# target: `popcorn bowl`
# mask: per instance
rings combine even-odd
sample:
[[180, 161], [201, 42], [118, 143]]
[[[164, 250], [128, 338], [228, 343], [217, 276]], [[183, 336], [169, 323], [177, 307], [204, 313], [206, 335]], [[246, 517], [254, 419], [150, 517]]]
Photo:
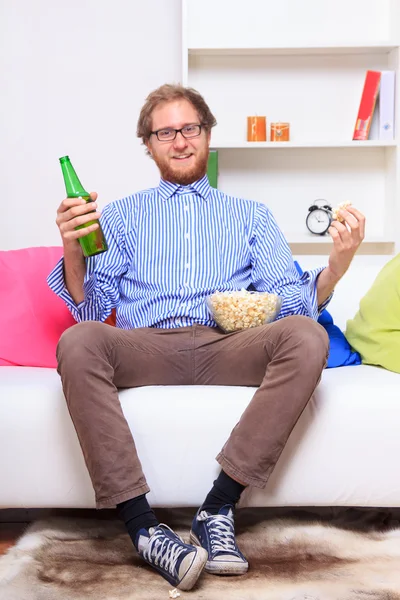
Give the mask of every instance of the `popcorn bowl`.
[[213, 318], [222, 331], [228, 333], [252, 327], [256, 327], [274, 321], [280, 312], [282, 301], [281, 297], [275, 294], [265, 292], [249, 291], [243, 289], [239, 291], [216, 292], [206, 298], [206, 305]]

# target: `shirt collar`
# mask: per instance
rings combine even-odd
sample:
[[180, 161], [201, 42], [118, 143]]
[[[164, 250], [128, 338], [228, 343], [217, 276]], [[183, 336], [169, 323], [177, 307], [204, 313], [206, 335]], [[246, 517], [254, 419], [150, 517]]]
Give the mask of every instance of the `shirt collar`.
[[212, 189], [209, 183], [207, 175], [205, 175], [200, 179], [187, 186], [181, 186], [178, 184], [169, 182], [163, 179], [160, 180], [159, 189], [160, 196], [165, 200], [169, 198], [174, 195], [178, 188], [184, 188], [188, 190], [188, 192], [197, 193], [204, 199], [207, 200], [209, 197]]

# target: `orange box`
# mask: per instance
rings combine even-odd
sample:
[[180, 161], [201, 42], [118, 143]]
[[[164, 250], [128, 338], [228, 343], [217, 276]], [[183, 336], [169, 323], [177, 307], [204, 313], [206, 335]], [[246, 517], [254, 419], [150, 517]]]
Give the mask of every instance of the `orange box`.
[[254, 142], [266, 142], [266, 116], [247, 116], [247, 141]]
[[270, 134], [270, 142], [275, 142], [290, 141], [290, 123], [286, 122], [278, 122], [274, 123], [271, 123]]

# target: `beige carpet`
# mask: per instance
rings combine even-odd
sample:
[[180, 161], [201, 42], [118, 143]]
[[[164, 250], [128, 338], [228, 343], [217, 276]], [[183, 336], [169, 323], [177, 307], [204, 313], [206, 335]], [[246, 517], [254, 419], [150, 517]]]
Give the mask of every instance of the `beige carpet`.
[[[400, 526], [393, 526], [380, 517], [374, 518], [367, 511], [357, 516], [351, 511], [336, 519], [312, 519], [310, 515], [292, 513], [292, 518], [271, 516], [265, 512], [247, 510], [238, 511], [237, 524], [239, 546], [249, 559], [250, 569], [247, 575], [238, 577], [220, 577], [203, 574], [195, 588], [189, 592], [180, 592], [180, 600], [308, 600], [400, 600]], [[52, 518], [33, 523], [19, 540], [0, 560], [0, 600], [169, 600], [172, 586], [141, 561], [134, 551], [130, 540], [119, 522], [108, 520], [68, 519]], [[183, 510], [168, 512], [165, 520], [187, 540], [192, 511]]]

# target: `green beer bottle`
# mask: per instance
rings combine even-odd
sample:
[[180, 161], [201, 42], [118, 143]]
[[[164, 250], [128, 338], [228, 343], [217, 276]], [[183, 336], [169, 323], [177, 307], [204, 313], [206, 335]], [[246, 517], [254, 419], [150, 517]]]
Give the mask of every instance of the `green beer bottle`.
[[[60, 157], [60, 162], [66, 190], [67, 198], [75, 198], [82, 197], [87, 203], [92, 201], [88, 192], [83, 187], [72, 165], [68, 156]], [[80, 243], [85, 257], [88, 257], [107, 251], [108, 247], [101, 228], [99, 221], [89, 221], [89, 222], [76, 227], [77, 230], [88, 226], [98, 222], [99, 226], [98, 229], [87, 234], [87, 235], [78, 239]]]

